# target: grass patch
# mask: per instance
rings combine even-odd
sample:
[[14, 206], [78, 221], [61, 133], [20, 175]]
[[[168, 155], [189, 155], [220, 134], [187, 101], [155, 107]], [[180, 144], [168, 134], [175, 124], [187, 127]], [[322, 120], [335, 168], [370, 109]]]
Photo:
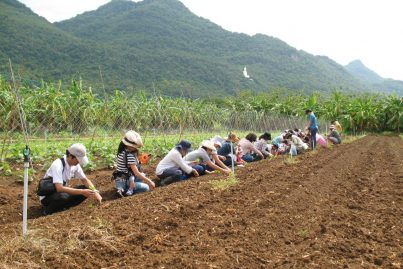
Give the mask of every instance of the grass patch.
[[210, 181], [213, 191], [214, 190], [222, 191], [230, 188], [231, 187], [236, 186], [239, 182], [234, 173], [230, 173], [230, 174], [226, 179], [214, 180]]
[[349, 144], [353, 142], [366, 136], [365, 133], [364, 135], [354, 136], [343, 136], [342, 139], [342, 144]]
[[288, 155], [285, 155], [283, 160], [285, 164], [289, 164], [290, 165], [294, 164], [299, 163], [299, 160], [295, 157], [297, 156], [293, 156], [286, 154]]

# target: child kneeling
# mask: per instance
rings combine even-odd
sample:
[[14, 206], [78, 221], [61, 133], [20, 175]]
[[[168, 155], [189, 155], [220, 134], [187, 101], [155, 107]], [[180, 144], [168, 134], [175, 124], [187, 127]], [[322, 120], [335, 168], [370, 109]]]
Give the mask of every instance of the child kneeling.
[[125, 136], [122, 140], [119, 145], [116, 159], [117, 167], [116, 171], [113, 174], [115, 181], [118, 196], [123, 197], [123, 195], [130, 196], [137, 193], [146, 192], [151, 189], [156, 188], [154, 182], [145, 175], [142, 171], [140, 163], [138, 159], [138, 149], [142, 147], [143, 145], [141, 137], [137, 132], [132, 131], [128, 131]]

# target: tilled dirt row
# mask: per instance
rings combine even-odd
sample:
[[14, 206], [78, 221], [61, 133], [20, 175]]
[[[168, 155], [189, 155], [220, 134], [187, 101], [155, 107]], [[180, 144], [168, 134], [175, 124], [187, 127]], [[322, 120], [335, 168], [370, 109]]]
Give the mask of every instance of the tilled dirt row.
[[[0, 190], [1, 231], [3, 240], [0, 249], [0, 267], [77, 268], [398, 268], [402, 267], [403, 253], [402, 239], [403, 232], [402, 171], [403, 143], [400, 137], [369, 136], [352, 143], [305, 154], [295, 159], [278, 158], [271, 161], [261, 161], [236, 170], [239, 185], [224, 191], [211, 190], [211, 181], [221, 177], [216, 175], [207, 176], [157, 189], [153, 192], [122, 199], [105, 201], [101, 207], [94, 206], [88, 201], [76, 208], [46, 217], [39, 217], [38, 202], [31, 201], [32, 212], [29, 224], [31, 234], [25, 242], [19, 241], [20, 225], [19, 207], [16, 203], [17, 196]], [[90, 175], [107, 197], [111, 198], [110, 170]]]

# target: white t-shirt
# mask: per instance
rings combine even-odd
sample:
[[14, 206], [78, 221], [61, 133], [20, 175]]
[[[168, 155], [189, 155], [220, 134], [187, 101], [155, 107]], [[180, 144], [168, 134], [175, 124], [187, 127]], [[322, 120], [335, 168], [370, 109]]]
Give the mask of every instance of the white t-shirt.
[[[63, 184], [63, 182], [66, 182], [66, 186], [70, 180], [70, 179], [74, 178], [78, 179], [82, 179], [86, 178], [86, 177], [80, 165], [81, 164], [78, 164], [74, 166], [70, 166], [67, 161], [65, 156], [63, 156], [65, 163], [64, 172], [63, 169], [63, 165], [61, 160], [59, 159], [55, 160], [45, 174], [44, 178], [48, 177], [52, 177], [53, 179], [53, 183], [59, 183]], [[46, 197], [44, 196], [39, 196], [40, 200], [41, 200]]]
[[185, 173], [189, 174], [191, 173], [193, 168], [188, 165], [182, 158], [181, 153], [175, 148], [174, 148], [160, 161], [156, 168], [156, 175], [161, 175], [166, 169], [171, 168], [178, 168], [182, 169]]
[[296, 148], [300, 150], [301, 149], [307, 149], [307, 146], [298, 136], [294, 135], [293, 134], [291, 139], [293, 143], [296, 147]]

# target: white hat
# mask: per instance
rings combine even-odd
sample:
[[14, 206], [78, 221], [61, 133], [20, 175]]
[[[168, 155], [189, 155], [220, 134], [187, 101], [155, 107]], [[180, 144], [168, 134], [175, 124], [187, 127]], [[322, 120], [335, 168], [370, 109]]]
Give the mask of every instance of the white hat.
[[143, 143], [141, 137], [137, 132], [131, 130], [127, 132], [122, 140], [123, 144], [124, 144], [127, 146], [133, 147], [135, 148], [139, 148], [143, 147]]
[[216, 142], [211, 141], [213, 142], [214, 146], [218, 146], [220, 149], [222, 147], [222, 143], [219, 141], [214, 141]]
[[79, 162], [80, 165], [83, 166], [87, 165], [89, 161], [87, 156], [86, 155], [86, 149], [84, 145], [79, 143], [77, 143], [72, 145], [68, 148], [68, 152], [75, 157], [76, 157]]
[[216, 149], [213, 143], [209, 140], [204, 140], [201, 144], [201, 146], [209, 149], [214, 150], [212, 151], [216, 150]]

